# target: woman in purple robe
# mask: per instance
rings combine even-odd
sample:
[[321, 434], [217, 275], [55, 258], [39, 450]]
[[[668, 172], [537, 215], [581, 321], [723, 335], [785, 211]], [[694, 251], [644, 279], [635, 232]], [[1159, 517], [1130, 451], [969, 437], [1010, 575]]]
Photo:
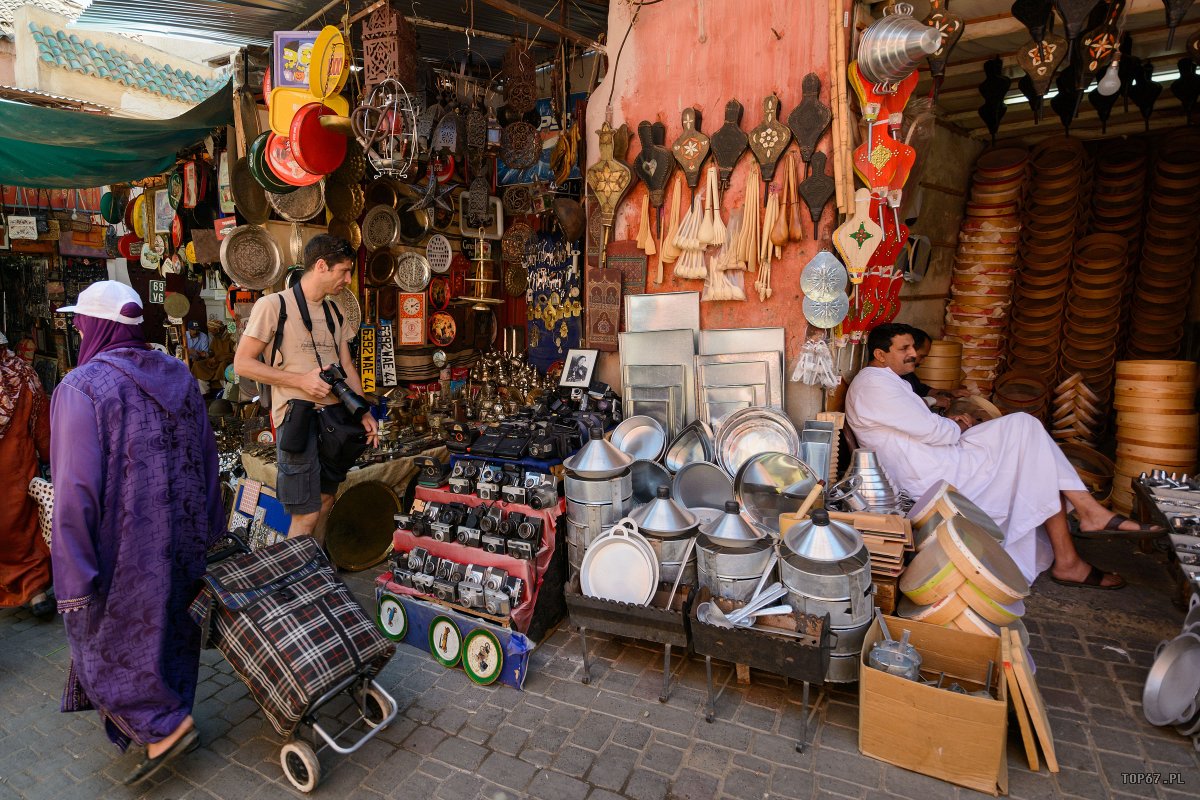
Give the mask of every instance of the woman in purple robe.
[[186, 612], [206, 569], [206, 551], [225, 529], [214, 438], [197, 385], [184, 363], [147, 347], [142, 332], [142, 302], [135, 291], [122, 283], [102, 280], [81, 292], [77, 304], [58, 310], [75, 313], [74, 323], [82, 335], [78, 364], [57, 387], [51, 403], [51, 463], [56, 498], [53, 517], [52, 560], [59, 610], [63, 615], [72, 657], [61, 710], [98, 709], [109, 737], [123, 751], [131, 741], [146, 748], [145, 756], [125, 781], [128, 785], [144, 780], [175, 757], [194, 748], [198, 741], [191, 715], [198, 675], [200, 631]]

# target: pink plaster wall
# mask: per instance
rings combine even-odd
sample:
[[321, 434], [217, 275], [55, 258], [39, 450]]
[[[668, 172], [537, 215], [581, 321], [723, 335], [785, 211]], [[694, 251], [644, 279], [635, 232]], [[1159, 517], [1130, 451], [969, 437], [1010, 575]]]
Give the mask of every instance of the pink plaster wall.
[[[662, 121], [667, 127], [667, 146], [681, 133], [680, 112], [691, 105], [702, 112], [702, 131], [711, 135], [723, 122], [725, 102], [736, 97], [745, 108], [741, 127], [748, 133], [763, 120], [762, 99], [774, 92], [781, 100], [781, 122], [801, 100], [801, 79], [811, 71], [822, 78], [822, 101], [828, 104], [828, 0], [695, 0], [643, 6], [618, 61], [616, 55], [635, 9], [621, 0], [614, 0], [610, 7], [608, 38], [609, 73], [591, 98], [588, 109], [589, 159], [597, 158], [596, 131], [604, 121], [609, 94], [613, 91], [611, 123], [615, 128], [625, 121], [635, 133], [630, 155], [637, 153], [636, 130], [639, 120]], [[701, 318], [704, 329], [781, 326], [787, 329], [786, 363], [789, 374], [807, 330], [801, 307], [799, 276], [803, 266], [821, 245], [808, 237], [799, 243], [789, 243], [772, 266], [773, 297], [761, 303], [752, 285], [757, 276], [747, 273], [747, 301], [701, 303]], [[619, 211], [614, 240], [636, 238], [643, 186], [639, 183], [627, 196]], [[724, 219], [743, 202], [743, 186], [753, 157], [748, 150], [733, 173], [730, 190], [723, 197]], [[703, 281], [673, 279], [670, 265], [665, 266], [663, 284], [654, 285], [658, 259], [651, 257], [647, 284], [650, 291], [701, 290]], [[821, 223], [821, 236], [828, 237], [833, 224], [832, 200]], [[811, 236], [811, 221], [803, 208], [806, 237]], [[789, 397], [788, 410], [798, 417], [796, 403]], [[782, 187], [783, 169], [778, 169], [774, 181]], [[829, 134], [819, 148], [828, 153]], [[798, 152], [792, 143], [788, 152]]]

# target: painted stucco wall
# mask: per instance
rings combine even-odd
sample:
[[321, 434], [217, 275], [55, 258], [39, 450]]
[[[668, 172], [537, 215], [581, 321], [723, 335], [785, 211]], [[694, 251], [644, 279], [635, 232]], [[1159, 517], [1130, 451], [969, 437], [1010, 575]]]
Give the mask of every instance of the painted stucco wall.
[[129, 54], [138, 59], [148, 58], [155, 63], [164, 64], [207, 77], [214, 76], [217, 72], [202, 63], [189, 60], [179, 52], [168, 52], [151, 47], [135, 40], [99, 31], [72, 29], [65, 18], [30, 6], [22, 6], [14, 16], [14, 36], [15, 42], [14, 85], [19, 88], [90, 101], [113, 109], [114, 115], [141, 118], [171, 118], [184, 113], [195, 105], [98, 77], [91, 76], [46, 63], [39, 59], [38, 48], [29, 30], [30, 23], [76, 34], [80, 37]]
[[[816, 72], [823, 82], [822, 100], [828, 104], [828, 12], [825, 0], [699, 0], [643, 6], [634, 27], [629, 26], [635, 9], [622, 0], [611, 3], [608, 30], [609, 73], [591, 97], [588, 109], [589, 159], [596, 160], [597, 150], [596, 132], [609, 112], [607, 104], [611, 93], [611, 125], [627, 123], [634, 132], [641, 119], [666, 123], [668, 145], [681, 133], [680, 112], [690, 106], [702, 112], [702, 130], [709, 135], [721, 126], [726, 102], [735, 97], [746, 107], [741, 126], [747, 133], [763, 121], [762, 100], [773, 92], [780, 98], [783, 119], [801, 100], [801, 81], [808, 72]], [[801, 310], [800, 270], [822, 244], [811, 238], [810, 220], [804, 213], [806, 241], [788, 244], [772, 268], [773, 297], [761, 303], [752, 287], [756, 275], [747, 275], [747, 301], [701, 303], [701, 323], [705, 329], [783, 326], [787, 329], [785, 377], [789, 377], [808, 329]], [[820, 392], [800, 384], [787, 382], [786, 408], [795, 421], [800, 421], [820, 410]], [[613, 240], [635, 239], [644, 187], [639, 184], [628, 196], [619, 211]], [[723, 197], [724, 219], [742, 203], [744, 183], [753, 157], [747, 152], [734, 173], [730, 189]], [[667, 264], [662, 285], [653, 284], [658, 259], [650, 258], [648, 289], [654, 291], [702, 290], [702, 281], [674, 279]], [[619, 384], [619, 369], [615, 354], [601, 363], [600, 379]], [[831, 201], [821, 225], [821, 235], [827, 239], [832, 228], [833, 205]], [[640, 149], [636, 142], [630, 148], [631, 156]], [[828, 152], [828, 135], [820, 148]], [[618, 61], [617, 52], [629, 31]]]

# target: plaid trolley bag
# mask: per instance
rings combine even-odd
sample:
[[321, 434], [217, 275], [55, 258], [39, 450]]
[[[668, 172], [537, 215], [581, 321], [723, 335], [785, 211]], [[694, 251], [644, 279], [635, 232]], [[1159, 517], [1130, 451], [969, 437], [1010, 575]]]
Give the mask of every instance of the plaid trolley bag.
[[[313, 744], [345, 754], [354, 751], [395, 718], [396, 702], [372, 680], [395, 652], [395, 646], [382, 635], [343, 582], [337, 578], [314, 538], [304, 535], [210, 565], [202, 590], [188, 609], [201, 628], [207, 646], [216, 646], [229, 662], [280, 735], [291, 738], [302, 725], [311, 729]], [[351, 692], [370, 731], [354, 745], [342, 746], [318, 725], [313, 712], [344, 689]], [[285, 774], [300, 791], [311, 791], [319, 780], [320, 770], [315, 749], [295, 739], [285, 744], [280, 758]]]

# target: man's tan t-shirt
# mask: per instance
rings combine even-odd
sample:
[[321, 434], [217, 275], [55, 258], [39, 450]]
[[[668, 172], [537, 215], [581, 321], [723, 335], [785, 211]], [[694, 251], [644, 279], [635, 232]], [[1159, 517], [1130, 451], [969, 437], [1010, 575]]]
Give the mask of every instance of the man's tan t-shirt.
[[[322, 303], [307, 302], [308, 308], [313, 327], [311, 339], [299, 312], [294, 291], [290, 289], [264, 296], [255, 302], [244, 334], [266, 343], [263, 358], [270, 365], [290, 373], [307, 373], [318, 365], [317, 355], [321, 367], [340, 362], [340, 347], [345, 335], [344, 329], [331, 307], [337, 339], [331, 336]], [[311, 399], [301, 392], [290, 387], [272, 386], [272, 420], [277, 428], [283, 422], [287, 404], [292, 399]], [[270, 361], [279, 315], [280, 296], [284, 298], [286, 307], [283, 338], [274, 361]], [[318, 405], [325, 405], [338, 401], [331, 392], [323, 401], [317, 401]], [[318, 348], [314, 356], [313, 341]]]

